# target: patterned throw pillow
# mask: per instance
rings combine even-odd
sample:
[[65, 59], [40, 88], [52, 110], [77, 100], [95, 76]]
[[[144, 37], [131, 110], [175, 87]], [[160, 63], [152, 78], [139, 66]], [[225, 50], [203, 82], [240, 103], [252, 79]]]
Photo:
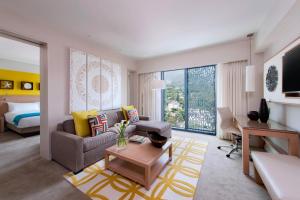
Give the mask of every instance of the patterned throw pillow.
[[131, 109], [133, 110], [128, 110], [127, 112], [128, 118], [130, 121], [130, 122], [134, 123], [139, 121], [139, 117], [138, 113], [136, 109]]
[[126, 121], [129, 120], [128, 113], [129, 110], [132, 110], [136, 108], [132, 105], [127, 105], [129, 106], [122, 106], [121, 109], [123, 113], [124, 117], [124, 118]]
[[105, 113], [92, 117], [91, 116], [88, 120], [92, 134], [92, 137], [103, 133], [107, 131], [108, 127], [107, 117]]

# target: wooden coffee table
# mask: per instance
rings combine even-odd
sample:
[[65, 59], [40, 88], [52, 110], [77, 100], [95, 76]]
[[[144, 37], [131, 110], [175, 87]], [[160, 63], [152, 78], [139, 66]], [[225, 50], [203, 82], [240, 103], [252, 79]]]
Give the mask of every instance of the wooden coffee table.
[[[162, 148], [155, 148], [148, 139], [142, 144], [133, 143], [129, 142], [126, 149], [118, 151], [116, 146], [109, 147], [105, 151], [105, 169], [108, 169], [130, 179], [144, 186], [148, 191], [151, 185], [161, 172], [164, 168], [172, 159], [172, 144], [169, 140]], [[114, 159], [109, 160], [110, 155], [114, 156]], [[168, 149], [169, 151], [168, 155], [164, 154]]]

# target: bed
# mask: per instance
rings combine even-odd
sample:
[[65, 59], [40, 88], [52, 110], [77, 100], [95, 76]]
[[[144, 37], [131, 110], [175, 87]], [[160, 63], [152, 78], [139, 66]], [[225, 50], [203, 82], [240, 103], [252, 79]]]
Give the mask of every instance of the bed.
[[31, 96], [29, 97], [20, 97], [16, 98], [8, 97], [5, 101], [0, 104], [0, 115], [4, 116], [5, 122], [5, 127], [16, 132], [20, 134], [35, 133], [40, 131], [40, 107], [39, 98], [37, 97]]

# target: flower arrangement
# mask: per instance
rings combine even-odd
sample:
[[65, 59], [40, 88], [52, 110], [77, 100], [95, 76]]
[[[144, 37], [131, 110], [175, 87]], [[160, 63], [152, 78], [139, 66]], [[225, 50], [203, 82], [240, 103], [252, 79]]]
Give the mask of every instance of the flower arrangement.
[[129, 121], [123, 120], [119, 123], [117, 123], [114, 125], [117, 130], [119, 134], [117, 140], [117, 145], [118, 149], [122, 149], [126, 148], [128, 140], [126, 136], [125, 135], [125, 131], [128, 125], [129, 125]]

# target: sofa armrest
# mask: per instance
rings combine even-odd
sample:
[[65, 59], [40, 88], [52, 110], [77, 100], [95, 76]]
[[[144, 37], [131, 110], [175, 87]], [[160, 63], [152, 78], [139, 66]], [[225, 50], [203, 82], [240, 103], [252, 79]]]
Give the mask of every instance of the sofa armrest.
[[77, 172], [83, 169], [84, 167], [83, 145], [83, 138], [66, 132], [60, 131], [54, 131], [51, 136], [51, 145], [52, 159], [63, 165], [65, 167], [73, 171], [73, 172]]
[[139, 116], [140, 121], [141, 120], [148, 121], [150, 120], [150, 117], [148, 116]]

